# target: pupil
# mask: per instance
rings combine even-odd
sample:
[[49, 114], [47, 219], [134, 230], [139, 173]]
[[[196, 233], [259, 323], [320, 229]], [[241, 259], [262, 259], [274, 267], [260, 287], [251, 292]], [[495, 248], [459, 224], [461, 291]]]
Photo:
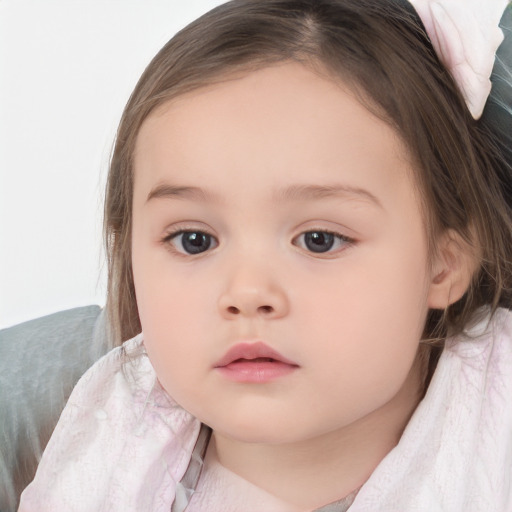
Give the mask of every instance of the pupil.
[[326, 252], [332, 248], [334, 244], [334, 235], [324, 232], [310, 232], [305, 234], [305, 243], [307, 248], [313, 252], [319, 253]]
[[205, 233], [197, 232], [189, 232], [183, 234], [182, 243], [184, 248], [188, 253], [193, 254], [197, 254], [206, 251], [210, 247], [211, 243], [211, 237]]

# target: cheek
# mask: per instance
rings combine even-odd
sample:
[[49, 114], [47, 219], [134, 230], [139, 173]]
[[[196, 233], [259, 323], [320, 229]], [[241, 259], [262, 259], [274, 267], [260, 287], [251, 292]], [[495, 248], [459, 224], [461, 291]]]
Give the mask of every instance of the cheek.
[[[337, 326], [336, 333], [343, 334], [347, 328], [366, 329], [382, 328], [382, 336], [395, 325], [409, 335], [422, 331], [419, 327], [426, 312], [428, 291], [427, 262], [422, 252], [416, 251], [407, 254], [386, 248], [379, 250], [371, 248], [364, 251], [355, 252], [333, 271], [329, 267], [322, 272], [311, 276], [298, 291], [304, 309], [299, 317], [306, 319], [314, 317], [316, 327], [323, 325]], [[384, 322], [390, 328], [383, 328]]]
[[155, 241], [150, 240], [143, 227], [135, 224], [133, 233], [132, 252], [132, 265], [137, 304], [141, 321], [145, 335], [152, 337], [160, 332], [169, 334], [173, 325], [176, 329], [182, 323], [188, 323], [192, 328], [195, 324], [189, 320], [197, 314], [202, 290], [189, 281], [194, 274], [190, 267], [183, 263], [173, 263], [171, 255]]
[[175, 279], [165, 270], [165, 264], [158, 251], [145, 249], [143, 243], [137, 243], [139, 239], [134, 233], [133, 241], [132, 260], [133, 273], [137, 305], [143, 333], [145, 346], [156, 370], [162, 361], [169, 365], [177, 358], [172, 355], [185, 349], [185, 344], [179, 343], [183, 338], [180, 328], [183, 322], [193, 326], [191, 315], [193, 308], [189, 307], [193, 299], [190, 293], [191, 288], [186, 286]]
[[[181, 262], [172, 264], [169, 257], [163, 250], [150, 250], [134, 243], [132, 262], [137, 302], [147, 352], [160, 381], [169, 394], [181, 404], [187, 404], [191, 396], [198, 401], [205, 400], [199, 396], [202, 391], [197, 382], [207, 374], [213, 362], [211, 350], [211, 333], [218, 331], [212, 328], [216, 321], [214, 303], [215, 285], [207, 279], [204, 273]], [[138, 239], [134, 235], [134, 242]]]
[[161, 355], [184, 357], [189, 357], [195, 345], [204, 339], [204, 332], [208, 332], [205, 316], [197, 313], [206, 310], [204, 303], [205, 297], [192, 286], [189, 281], [182, 279], [175, 279], [171, 276], [159, 273], [157, 267], [153, 267], [146, 272], [139, 274], [135, 279], [135, 285], [140, 318], [146, 346], [157, 345]]
[[185, 281], [172, 280], [157, 273], [154, 267], [146, 273], [138, 275], [141, 279], [137, 288], [139, 313], [144, 337], [144, 345], [160, 382], [169, 394], [179, 403], [190, 411], [194, 410], [191, 404], [204, 402], [206, 398], [202, 396], [203, 388], [197, 385], [198, 380], [207, 373], [211, 362], [208, 356], [205, 333], [204, 318], [197, 315], [198, 308], [202, 307], [198, 302], [199, 297], [193, 293]]
[[310, 341], [309, 350], [311, 359], [330, 362], [321, 376], [326, 386], [333, 382], [354, 382], [364, 380], [364, 386], [369, 388], [389, 385], [391, 392], [402, 384], [413, 363], [423, 328], [427, 312], [426, 258], [418, 253], [405, 256], [398, 250], [372, 252], [371, 259], [359, 252], [357, 259], [346, 261], [342, 271], [335, 277], [327, 276], [309, 285], [309, 297], [305, 298], [296, 316], [300, 325], [297, 332], [303, 332]]

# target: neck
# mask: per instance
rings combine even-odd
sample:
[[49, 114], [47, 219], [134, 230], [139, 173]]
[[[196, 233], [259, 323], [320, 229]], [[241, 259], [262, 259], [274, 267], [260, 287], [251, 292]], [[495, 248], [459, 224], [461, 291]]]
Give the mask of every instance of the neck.
[[341, 499], [361, 487], [384, 457], [395, 447], [422, 394], [421, 368], [419, 361], [414, 366], [400, 391], [387, 403], [377, 410], [351, 424], [317, 437], [292, 443], [272, 445], [240, 442], [214, 431], [212, 440], [219, 462], [226, 468], [260, 488], [293, 505], [314, 509]]

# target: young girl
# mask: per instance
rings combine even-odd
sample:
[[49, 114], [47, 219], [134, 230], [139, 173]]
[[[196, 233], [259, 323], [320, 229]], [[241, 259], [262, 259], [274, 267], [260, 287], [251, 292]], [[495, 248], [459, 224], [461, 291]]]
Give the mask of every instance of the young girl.
[[460, 53], [443, 31], [452, 8], [418, 2], [418, 10], [453, 75], [442, 65], [413, 7], [403, 0], [234, 0], [208, 13], [175, 36], [150, 63], [128, 103], [119, 129], [108, 181], [105, 214], [110, 266], [108, 308], [116, 341], [130, 339], [91, 368], [73, 391], [32, 483], [23, 493], [20, 511], [266, 511], [507, 512], [512, 510], [512, 347], [511, 286], [512, 224], [508, 153], [486, 110], [480, 121], [488, 80], [461, 66]]

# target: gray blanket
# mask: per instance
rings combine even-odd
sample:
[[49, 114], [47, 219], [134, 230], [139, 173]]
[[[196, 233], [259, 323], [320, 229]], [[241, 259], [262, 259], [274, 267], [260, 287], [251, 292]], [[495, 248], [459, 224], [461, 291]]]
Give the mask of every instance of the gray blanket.
[[110, 346], [107, 339], [104, 314], [99, 306], [87, 306], [61, 312], [23, 323], [0, 331], [0, 512], [15, 512], [21, 492], [33, 478], [38, 462], [72, 390], [81, 375], [100, 357], [109, 350]]

